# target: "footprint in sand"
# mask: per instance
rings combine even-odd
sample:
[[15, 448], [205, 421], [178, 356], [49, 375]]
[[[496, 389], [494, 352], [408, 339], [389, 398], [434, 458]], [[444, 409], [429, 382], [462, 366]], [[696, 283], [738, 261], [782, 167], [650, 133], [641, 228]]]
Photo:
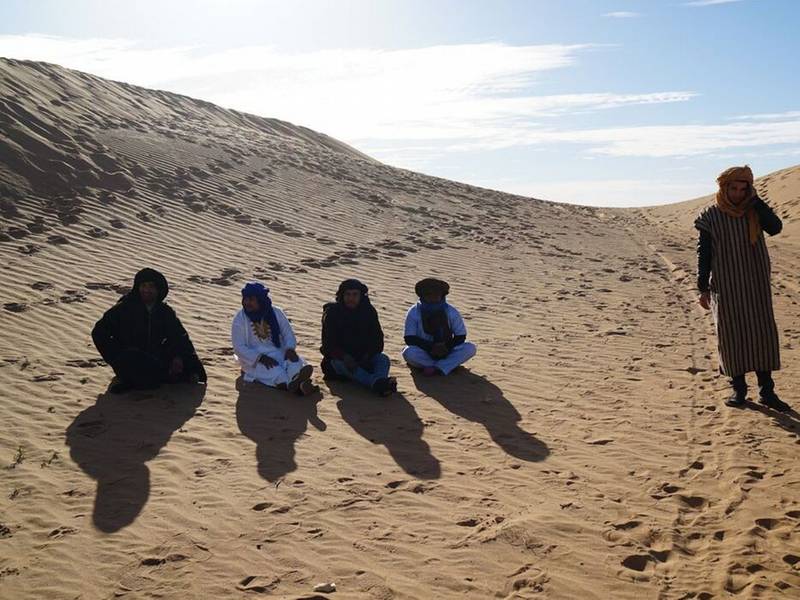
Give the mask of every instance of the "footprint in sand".
[[122, 229], [126, 228], [126, 226], [124, 222], [120, 219], [116, 218], [110, 220], [110, 225], [114, 228], [118, 229]]
[[86, 301], [86, 292], [82, 290], [65, 290], [64, 294], [59, 299], [60, 302], [68, 304], [73, 303]]
[[98, 227], [92, 227], [86, 232], [89, 236], [97, 239], [104, 238], [109, 236], [108, 232]]
[[37, 253], [41, 251], [42, 247], [38, 245], [34, 244], [26, 244], [19, 247], [18, 250], [21, 253], [27, 255], [32, 255]]
[[63, 537], [69, 535], [77, 533], [77, 529], [70, 527], [66, 526], [62, 526], [55, 529], [48, 534], [48, 537], [52, 539], [58, 539]]
[[47, 238], [47, 243], [54, 245], [61, 245], [68, 244], [69, 240], [63, 235], [58, 234], [56, 235], [52, 235]]
[[3, 306], [4, 309], [11, 312], [18, 313], [24, 312], [29, 309], [28, 305], [24, 303], [5, 303]]
[[5, 232], [12, 238], [16, 239], [20, 239], [28, 236], [31, 233], [26, 229], [19, 227], [11, 227]]

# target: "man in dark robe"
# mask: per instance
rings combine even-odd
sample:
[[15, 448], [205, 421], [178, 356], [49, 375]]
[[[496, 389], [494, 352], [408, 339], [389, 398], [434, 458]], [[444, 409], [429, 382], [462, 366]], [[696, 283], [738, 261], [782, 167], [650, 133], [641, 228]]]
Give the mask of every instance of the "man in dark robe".
[[771, 264], [763, 232], [774, 235], [782, 230], [782, 221], [754, 191], [752, 170], [747, 166], [728, 168], [716, 179], [719, 187], [714, 204], [704, 209], [694, 223], [699, 233], [697, 248], [699, 304], [705, 309], [712, 311], [717, 332], [720, 373], [730, 378], [732, 394], [725, 403], [730, 406], [745, 405], [747, 394], [746, 373], [756, 371], [761, 403], [776, 410], [787, 411], [790, 407], [776, 396], [771, 372], [780, 369], [780, 358], [778, 332], [773, 313], [770, 278]]
[[384, 345], [384, 336], [377, 312], [371, 303], [368, 294], [368, 287], [356, 279], [349, 279], [342, 282], [337, 290], [335, 302], [326, 304], [323, 308], [321, 353], [323, 354], [322, 369], [327, 378], [338, 378], [356, 381], [381, 396], [388, 396], [397, 390], [396, 380], [388, 375], [390, 364], [389, 358], [383, 353]]
[[121, 393], [133, 389], [152, 389], [163, 383], [206, 381], [206, 374], [187, 333], [174, 311], [164, 300], [168, 293], [168, 283], [162, 274], [152, 269], [147, 268], [137, 272], [131, 291], [120, 299], [95, 325], [92, 332], [92, 338], [101, 356], [114, 370], [117, 378], [109, 390], [113, 393]]

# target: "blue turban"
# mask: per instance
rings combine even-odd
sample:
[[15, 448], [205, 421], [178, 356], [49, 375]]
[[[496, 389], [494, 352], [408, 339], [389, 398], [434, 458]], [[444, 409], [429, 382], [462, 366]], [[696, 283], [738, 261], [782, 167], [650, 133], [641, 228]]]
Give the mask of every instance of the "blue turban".
[[271, 333], [271, 340], [276, 347], [280, 347], [280, 328], [269, 295], [269, 289], [262, 284], [257, 282], [248, 282], [241, 291], [243, 299], [247, 297], [256, 297], [259, 303], [259, 309], [255, 311], [249, 311], [244, 309], [247, 317], [253, 322], [258, 322], [266, 320], [269, 325]]

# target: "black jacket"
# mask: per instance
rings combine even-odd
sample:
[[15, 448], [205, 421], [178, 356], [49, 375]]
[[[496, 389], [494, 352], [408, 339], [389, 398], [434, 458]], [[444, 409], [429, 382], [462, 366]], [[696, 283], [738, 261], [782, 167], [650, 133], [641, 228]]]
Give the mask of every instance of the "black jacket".
[[[182, 357], [186, 373], [197, 373], [203, 382], [206, 378], [205, 371], [198, 358], [189, 336], [175, 312], [164, 300], [168, 292], [168, 285], [163, 275], [151, 269], [145, 269], [137, 273], [132, 290], [118, 301], [116, 305], [109, 309], [95, 325], [92, 332], [92, 338], [100, 354], [106, 362], [113, 366], [117, 358], [123, 350], [133, 349], [148, 353], [158, 358], [160, 362], [167, 363], [177, 356]], [[155, 281], [159, 291], [159, 299], [149, 311], [140, 298], [138, 287], [142, 281]]]
[[340, 302], [327, 303], [323, 308], [322, 329], [322, 344], [320, 350], [324, 357], [331, 359], [340, 359], [347, 353], [357, 360], [361, 360], [366, 357], [371, 357], [383, 351], [384, 347], [384, 336], [377, 312], [371, 304], [362, 300], [361, 304], [355, 309], [348, 309]]
[[[700, 292], [708, 292], [710, 275], [713, 256], [713, 239], [711, 233], [700, 229], [696, 247], [698, 268], [697, 271], [697, 287]], [[761, 227], [768, 235], [773, 236], [781, 232], [782, 228], [782, 221], [775, 213], [771, 207], [760, 198], [757, 198], [754, 205]]]

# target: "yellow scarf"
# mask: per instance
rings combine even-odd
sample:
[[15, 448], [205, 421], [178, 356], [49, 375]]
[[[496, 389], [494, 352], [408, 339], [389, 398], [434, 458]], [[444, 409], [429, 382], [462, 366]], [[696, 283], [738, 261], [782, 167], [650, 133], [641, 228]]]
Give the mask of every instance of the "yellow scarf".
[[[754, 179], [752, 171], [749, 166], [732, 167], [722, 172], [717, 179], [719, 189], [716, 195], [716, 204], [724, 213], [736, 218], [747, 217], [750, 243], [754, 245], [757, 241], [761, 232], [761, 227], [754, 206], [756, 195], [753, 183]], [[729, 198], [727, 192], [727, 186], [734, 181], [740, 181], [748, 184], [748, 195], [744, 201], [735, 205]]]

